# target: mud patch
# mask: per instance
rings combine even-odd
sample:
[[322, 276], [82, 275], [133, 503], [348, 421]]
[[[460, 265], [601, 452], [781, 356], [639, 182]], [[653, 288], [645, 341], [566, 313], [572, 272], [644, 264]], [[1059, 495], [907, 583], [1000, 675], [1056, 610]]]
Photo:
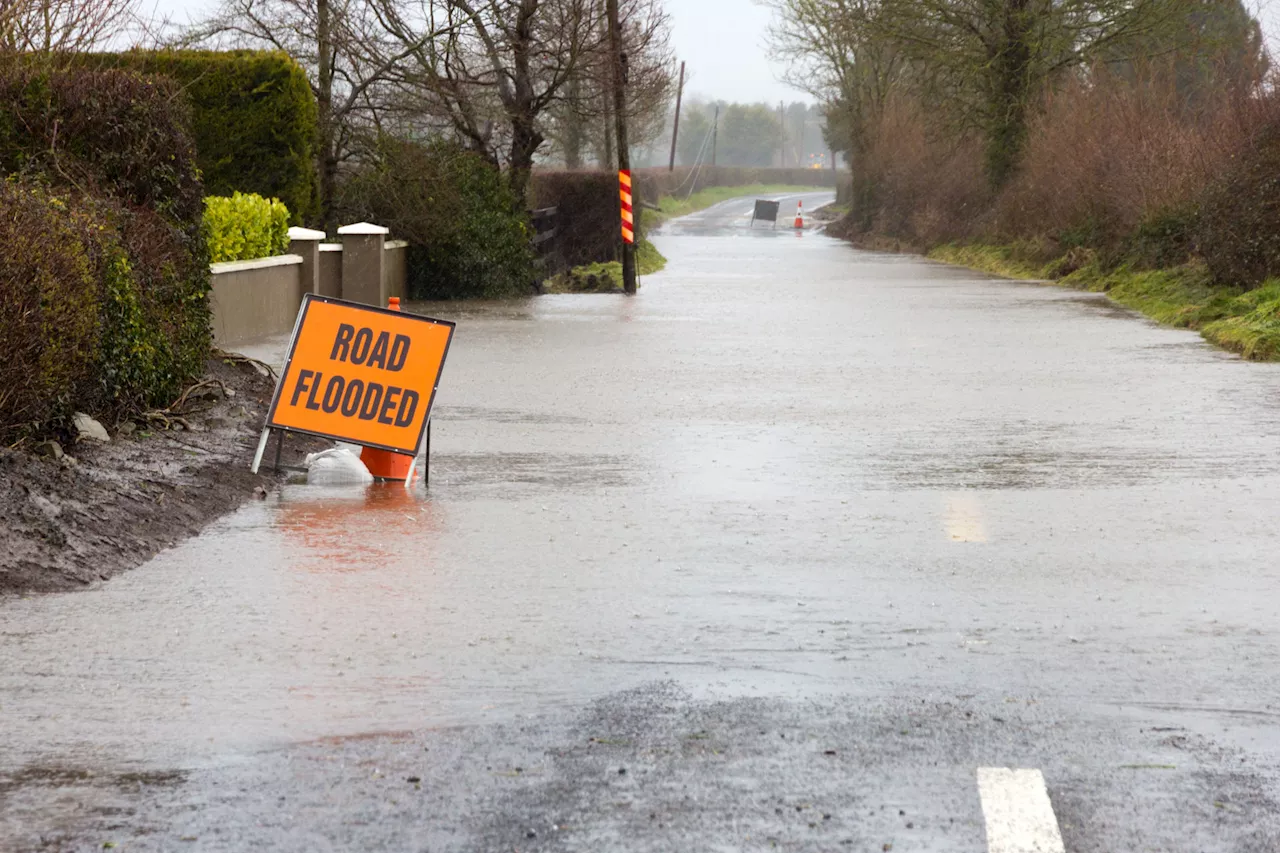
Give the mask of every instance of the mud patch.
[[[188, 406], [190, 430], [137, 431], [127, 437], [114, 428], [111, 444], [78, 443], [66, 449], [69, 457], [57, 460], [9, 448], [0, 451], [0, 594], [60, 591], [85, 587], [141, 564], [160, 551], [198, 532], [210, 521], [277, 484], [274, 474], [253, 475], [247, 470], [275, 383], [251, 366], [210, 359], [207, 378], [219, 380], [230, 393], [215, 384], [207, 396]], [[295, 465], [326, 442], [294, 436], [286, 440], [281, 462]]]

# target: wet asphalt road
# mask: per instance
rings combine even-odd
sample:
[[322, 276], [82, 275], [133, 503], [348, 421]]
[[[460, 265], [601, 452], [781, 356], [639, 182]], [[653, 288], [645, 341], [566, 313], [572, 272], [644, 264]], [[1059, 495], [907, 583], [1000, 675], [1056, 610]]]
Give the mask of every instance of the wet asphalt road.
[[460, 322], [436, 413], [430, 490], [288, 488], [95, 591], [0, 603], [0, 849], [239, 850], [622, 851], [760, 850], [987, 851], [978, 767], [1039, 769], [1067, 851], [1280, 851], [1280, 365], [1247, 364], [1210, 348], [1192, 333], [1159, 328], [1092, 295], [990, 279], [908, 257], [863, 253], [815, 233], [747, 226], [750, 202], [733, 202], [669, 225], [656, 241], [671, 263], [634, 297], [557, 296], [500, 305], [429, 305], [419, 309]]

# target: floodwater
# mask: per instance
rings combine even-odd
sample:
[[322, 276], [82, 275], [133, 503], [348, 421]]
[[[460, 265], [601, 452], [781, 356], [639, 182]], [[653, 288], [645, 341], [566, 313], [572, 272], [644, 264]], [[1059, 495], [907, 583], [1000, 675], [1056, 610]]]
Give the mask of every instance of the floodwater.
[[[90, 591], [0, 603], [0, 766], [201, 767], [275, 745], [323, 737], [510, 719], [669, 679], [702, 696], [985, 695], [1172, 714], [1275, 758], [1279, 660], [1280, 365], [1249, 364], [1208, 347], [1194, 333], [1160, 328], [1088, 294], [994, 279], [908, 257], [865, 253], [816, 233], [746, 226], [741, 202], [669, 226], [656, 241], [670, 267], [644, 280], [638, 298], [566, 294], [506, 303], [408, 306], [459, 323], [435, 412], [429, 487], [340, 490], [295, 485], [241, 510], [134, 571]], [[279, 340], [256, 351], [278, 355]]]

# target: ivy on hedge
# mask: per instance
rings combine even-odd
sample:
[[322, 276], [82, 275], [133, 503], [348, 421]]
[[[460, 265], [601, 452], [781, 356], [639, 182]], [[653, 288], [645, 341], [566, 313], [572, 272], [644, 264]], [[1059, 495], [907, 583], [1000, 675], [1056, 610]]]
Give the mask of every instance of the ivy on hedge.
[[228, 196], [237, 191], [283, 200], [299, 225], [318, 211], [316, 176], [313, 158], [317, 129], [317, 107], [305, 71], [284, 52], [238, 50], [234, 51], [133, 51], [117, 54], [90, 54], [75, 60], [87, 68], [121, 68], [177, 79], [190, 102], [198, 163], [206, 190], [213, 195]]
[[237, 193], [230, 196], [206, 196], [204, 223], [212, 263], [257, 259], [283, 254], [288, 245], [289, 209], [277, 199], [268, 199], [256, 194]]

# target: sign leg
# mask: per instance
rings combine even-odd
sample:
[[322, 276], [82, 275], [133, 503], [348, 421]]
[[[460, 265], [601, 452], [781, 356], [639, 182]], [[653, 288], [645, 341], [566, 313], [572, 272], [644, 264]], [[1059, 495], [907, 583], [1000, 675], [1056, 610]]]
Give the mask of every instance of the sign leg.
[[280, 471], [282, 447], [285, 430], [277, 430], [277, 443], [274, 461], [274, 470], [277, 474]]
[[270, 427], [264, 427], [261, 434], [254, 459], [251, 466], [251, 472], [257, 475], [270, 435]]
[[[413, 456], [405, 481], [406, 490], [412, 488], [416, 471], [418, 454], [423, 451], [423, 446], [420, 446]], [[429, 449], [430, 421], [428, 421], [427, 430], [425, 434], [423, 443], [426, 449], [426, 453], [429, 454]], [[426, 479], [424, 476], [424, 485], [426, 485]], [[424, 466], [424, 471], [428, 470]]]

